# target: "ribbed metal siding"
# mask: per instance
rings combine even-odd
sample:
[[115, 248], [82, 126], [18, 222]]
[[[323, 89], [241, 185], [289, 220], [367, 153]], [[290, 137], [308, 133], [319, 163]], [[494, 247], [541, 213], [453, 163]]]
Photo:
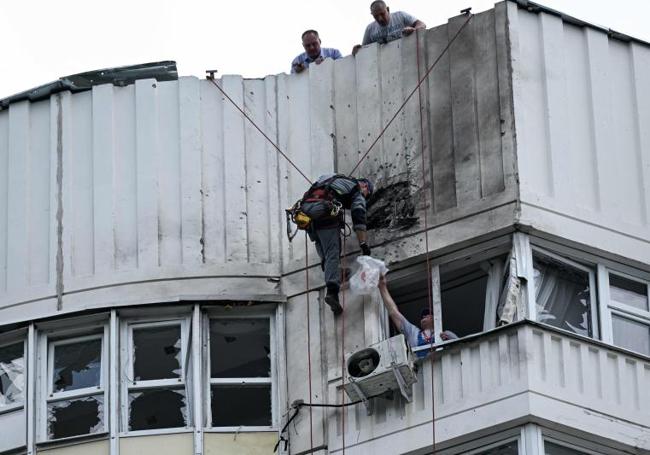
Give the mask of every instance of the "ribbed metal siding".
[[650, 239], [650, 56], [650, 48], [635, 42], [628, 43], [608, 37], [604, 32], [563, 22], [560, 18], [545, 13], [533, 14], [510, 3], [508, 7], [513, 45], [513, 76], [518, 158], [522, 202], [642, 239]]
[[[141, 80], [129, 87], [97, 86], [87, 93], [55, 95], [47, 102], [14, 104], [0, 119], [0, 189], [0, 301], [9, 304], [55, 296], [57, 280], [66, 293], [132, 282], [233, 274], [276, 275], [304, 264], [304, 241], [286, 242], [282, 210], [302, 195], [308, 184], [208, 82], [189, 77], [172, 82]], [[376, 180], [378, 187], [406, 181], [420, 221], [412, 230], [423, 229], [422, 208], [428, 206], [430, 227], [514, 200], [515, 195], [509, 79], [506, 45], [505, 10], [502, 6], [474, 17], [416, 96], [412, 99], [356, 173]], [[436, 29], [382, 46], [373, 45], [354, 56], [312, 67], [307, 74], [270, 76], [262, 80], [244, 80], [237, 76], [224, 76], [218, 82], [311, 179], [325, 172], [349, 173], [365, 151], [423, 74], [466, 19], [463, 15]], [[392, 239], [392, 231], [373, 232], [376, 241]], [[58, 239], [56, 212], [62, 208], [62, 237]], [[56, 252], [62, 252], [63, 267], [57, 276]], [[59, 168], [63, 172], [61, 185], [56, 181]], [[422, 138], [425, 152], [423, 173]]]

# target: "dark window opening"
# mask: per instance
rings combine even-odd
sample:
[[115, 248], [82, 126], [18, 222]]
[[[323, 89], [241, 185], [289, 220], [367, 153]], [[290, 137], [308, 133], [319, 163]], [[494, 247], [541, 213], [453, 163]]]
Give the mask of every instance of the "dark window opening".
[[211, 393], [212, 427], [232, 426], [272, 426], [271, 401], [271, 384], [261, 385], [211, 385]]
[[168, 326], [133, 329], [133, 359], [134, 381], [181, 378], [181, 326]]
[[[428, 289], [430, 282], [427, 278], [427, 272], [425, 270], [416, 272], [394, 279], [388, 278], [388, 285], [389, 291], [399, 310], [406, 319], [419, 328], [421, 311], [430, 307], [430, 293]], [[400, 333], [390, 320], [390, 337]]]
[[459, 337], [482, 332], [484, 327], [485, 305], [488, 274], [478, 263], [458, 269], [449, 271], [441, 270], [440, 282], [441, 286], [442, 320], [443, 329], [452, 331]]
[[268, 319], [220, 319], [210, 321], [210, 346], [211, 378], [219, 378], [269, 377], [271, 365], [270, 360], [270, 324]]
[[183, 390], [159, 390], [149, 390], [138, 392], [131, 392], [129, 395], [130, 406], [129, 429], [131, 431], [183, 427], [187, 426], [186, 398]]
[[23, 400], [24, 380], [24, 345], [22, 342], [0, 348], [0, 408]]
[[566, 447], [546, 441], [544, 443], [545, 454], [548, 455], [587, 455], [587, 453], [571, 448]]
[[513, 441], [506, 444], [481, 452], [475, 455], [518, 455], [518, 441]]
[[62, 345], [55, 345], [54, 349], [53, 386], [53, 392], [58, 392], [82, 389], [92, 387], [96, 387], [100, 385], [101, 373], [101, 348], [102, 343], [101, 339], [94, 339]]
[[96, 396], [50, 403], [48, 407], [49, 439], [56, 439], [82, 435], [96, 433], [103, 430], [103, 400], [101, 396]]

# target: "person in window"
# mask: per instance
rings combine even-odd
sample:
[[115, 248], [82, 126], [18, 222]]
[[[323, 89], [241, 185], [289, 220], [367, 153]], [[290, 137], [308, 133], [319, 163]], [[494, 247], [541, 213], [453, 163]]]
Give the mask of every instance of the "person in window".
[[364, 45], [376, 42], [382, 44], [392, 41], [411, 34], [416, 30], [427, 28], [424, 23], [408, 13], [400, 11], [391, 14], [389, 8], [383, 0], [374, 0], [370, 6], [371, 13], [375, 21], [367, 25], [363, 38], [362, 45], [354, 45], [352, 52], [354, 56], [360, 49]]
[[[436, 336], [433, 332], [433, 319], [429, 308], [423, 308], [420, 315], [420, 326], [419, 328], [407, 320], [400, 312], [389, 291], [387, 286], [386, 277], [382, 275], [378, 285], [382, 299], [392, 321], [398, 330], [403, 333], [407, 341], [412, 348], [419, 346], [438, 343], [458, 338], [458, 336], [451, 331], [447, 330], [443, 331]], [[428, 351], [421, 351], [416, 354], [419, 358], [427, 355]]]
[[321, 64], [325, 58], [331, 58], [335, 60], [343, 57], [338, 49], [330, 48], [321, 48], [321, 41], [318, 32], [315, 30], [307, 30], [302, 35], [302, 44], [305, 51], [299, 55], [292, 61], [291, 68], [291, 73], [299, 73], [306, 69], [310, 63]]

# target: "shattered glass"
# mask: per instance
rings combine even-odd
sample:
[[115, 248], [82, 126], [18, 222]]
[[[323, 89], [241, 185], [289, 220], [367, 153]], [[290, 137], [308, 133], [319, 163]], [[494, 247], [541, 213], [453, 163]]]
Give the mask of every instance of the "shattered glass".
[[56, 439], [82, 435], [98, 433], [104, 431], [104, 416], [103, 395], [99, 395], [89, 397], [53, 402], [48, 405], [48, 439]]
[[133, 359], [134, 380], [139, 381], [180, 378], [182, 372], [181, 363], [181, 328], [179, 324], [174, 326], [134, 329], [133, 336], [134, 361]]
[[588, 272], [583, 271], [559, 261], [540, 257], [534, 257], [534, 272], [535, 292], [537, 305], [538, 321], [585, 336], [592, 336], [591, 313], [591, 302]]
[[96, 339], [62, 345], [54, 346], [53, 392], [67, 391], [99, 386], [101, 377], [101, 347], [102, 343], [101, 339]]
[[271, 401], [271, 384], [257, 384], [244, 386], [238, 385], [211, 385], [211, 393], [212, 427], [232, 426], [272, 426]]
[[23, 401], [24, 396], [24, 345], [22, 342], [0, 348], [0, 409], [4, 406]]
[[169, 389], [155, 389], [129, 393], [130, 410], [129, 415], [129, 431], [184, 427], [188, 425], [187, 410], [187, 404], [184, 390], [180, 389], [171, 390]]
[[219, 319], [211, 321], [210, 330], [210, 349], [211, 377], [218, 378], [265, 377], [270, 377], [271, 362], [270, 357], [270, 323], [268, 319]]

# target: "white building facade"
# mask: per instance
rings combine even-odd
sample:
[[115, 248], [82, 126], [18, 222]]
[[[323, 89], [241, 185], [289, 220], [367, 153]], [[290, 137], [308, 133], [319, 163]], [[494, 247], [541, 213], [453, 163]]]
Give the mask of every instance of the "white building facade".
[[[309, 185], [217, 90], [212, 81], [186, 76], [175, 81], [139, 80], [128, 86], [100, 85], [81, 93], [60, 92], [43, 101], [16, 101], [0, 112], [0, 454], [100, 455], [262, 454], [274, 451], [290, 454], [500, 454], [650, 454], [650, 45], [525, 2], [506, 1], [481, 14], [453, 18], [446, 24], [388, 44], [367, 46], [355, 56], [322, 63], [299, 75], [277, 75], [254, 81], [227, 75], [216, 81], [309, 177], [331, 172], [349, 173], [430, 66], [440, 57], [432, 72], [354, 174], [372, 179], [377, 187], [367, 212], [372, 255], [387, 261], [390, 290], [404, 316], [416, 323], [421, 309], [431, 301], [436, 329], [450, 329], [460, 336], [419, 361], [412, 399], [374, 397], [370, 415], [363, 403], [351, 405], [341, 386], [349, 381], [343, 357], [394, 334], [378, 296], [356, 297], [344, 292], [345, 315], [336, 318], [321, 302], [323, 281], [315, 249], [301, 235], [288, 242], [283, 213]], [[355, 239], [346, 239], [344, 263], [351, 264], [359, 251]], [[302, 407], [286, 428], [295, 400], [342, 407]]]

